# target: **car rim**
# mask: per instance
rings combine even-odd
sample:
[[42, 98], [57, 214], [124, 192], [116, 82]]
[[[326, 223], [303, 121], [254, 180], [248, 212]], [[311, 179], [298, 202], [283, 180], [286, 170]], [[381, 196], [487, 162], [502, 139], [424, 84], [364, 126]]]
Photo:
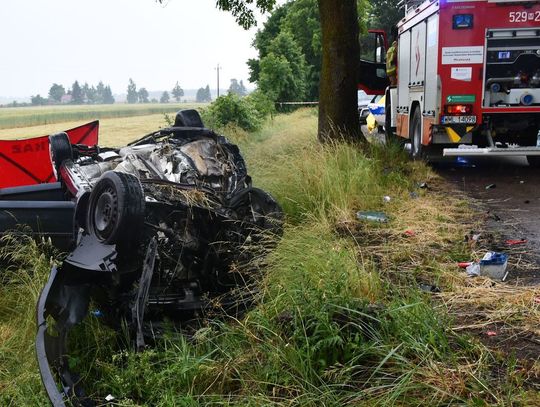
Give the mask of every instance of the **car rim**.
[[94, 213], [94, 223], [96, 236], [97, 235], [102, 238], [107, 238], [110, 234], [115, 225], [117, 217], [117, 197], [115, 193], [112, 189], [108, 188], [102, 192], [97, 201]]

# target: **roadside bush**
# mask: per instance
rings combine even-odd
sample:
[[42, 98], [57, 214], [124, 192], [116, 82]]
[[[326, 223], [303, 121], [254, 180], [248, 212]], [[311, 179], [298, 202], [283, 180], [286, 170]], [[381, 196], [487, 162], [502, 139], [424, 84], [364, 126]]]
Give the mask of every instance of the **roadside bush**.
[[209, 127], [218, 128], [222, 128], [231, 125], [237, 126], [246, 131], [254, 131], [260, 129], [266, 118], [273, 113], [273, 103], [260, 92], [255, 92], [248, 97], [242, 98], [235, 94], [230, 93], [215, 100], [203, 114], [204, 120]]
[[270, 116], [273, 117], [276, 111], [274, 101], [261, 91], [260, 90], [256, 90], [243, 99], [248, 103], [253, 106], [262, 122], [263, 120]]

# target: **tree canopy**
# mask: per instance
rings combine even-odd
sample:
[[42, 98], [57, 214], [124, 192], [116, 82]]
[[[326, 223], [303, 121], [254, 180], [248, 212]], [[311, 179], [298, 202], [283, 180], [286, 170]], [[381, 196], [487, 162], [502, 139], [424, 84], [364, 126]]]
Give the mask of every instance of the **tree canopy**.
[[306, 96], [306, 92], [307, 86], [306, 81], [308, 70], [306, 66], [305, 58], [300, 48], [290, 33], [286, 31], [279, 33], [275, 39], [270, 42], [268, 49], [268, 54], [260, 60], [258, 86], [260, 90], [273, 100], [282, 102], [293, 101], [303, 101]]
[[129, 82], [127, 89], [127, 102], [130, 103], [137, 103], [139, 96], [137, 90], [136, 85], [132, 79], [130, 77]]
[[310, 100], [318, 100], [321, 64], [321, 32], [320, 19], [316, 0], [297, 0], [286, 3], [275, 10], [261, 29], [256, 34], [253, 45], [259, 51], [259, 59], [249, 59], [248, 64], [250, 71], [250, 82], [259, 82], [261, 71], [261, 63], [275, 48], [275, 40], [281, 33], [287, 33], [299, 49], [303, 59], [303, 72], [302, 79], [304, 83], [305, 97]]
[[161, 96], [160, 99], [160, 103], [169, 103], [170, 99], [169, 93], [166, 91], [164, 91]]
[[184, 96], [184, 92], [183, 90], [177, 81], [171, 92], [172, 95], [178, 103], [180, 101], [182, 96]]
[[62, 99], [62, 98], [66, 93], [65, 89], [62, 85], [54, 83], [49, 90], [48, 96], [50, 100], [54, 101], [59, 103]]
[[149, 103], [149, 93], [146, 89], [146, 88], [143, 87], [139, 89], [138, 93], [138, 97], [139, 103]]
[[78, 81], [75, 81], [72, 86], [71, 91], [71, 97], [72, 95], [71, 103], [74, 104], [81, 104], [84, 102], [83, 93]]
[[229, 11], [235, 18], [239, 25], [246, 29], [250, 28], [256, 24], [255, 15], [254, 11], [257, 9], [264, 13], [272, 10], [275, 4], [276, 0], [217, 0], [216, 3], [217, 7], [224, 11]]
[[389, 36], [392, 31], [392, 28], [396, 26], [400, 19], [404, 18], [404, 8], [398, 5], [401, 0], [378, 0], [369, 3], [367, 10], [366, 17], [369, 27], [373, 29], [380, 29], [385, 31]]
[[212, 98], [209, 85], [207, 85], [206, 88], [199, 88], [196, 95], [196, 101], [199, 102], [209, 102], [213, 99]]
[[238, 81], [237, 79], [233, 78], [231, 81], [228, 91], [228, 93], [230, 93], [235, 94], [241, 97], [246, 95], [247, 94], [247, 90], [244, 85], [242, 80]]

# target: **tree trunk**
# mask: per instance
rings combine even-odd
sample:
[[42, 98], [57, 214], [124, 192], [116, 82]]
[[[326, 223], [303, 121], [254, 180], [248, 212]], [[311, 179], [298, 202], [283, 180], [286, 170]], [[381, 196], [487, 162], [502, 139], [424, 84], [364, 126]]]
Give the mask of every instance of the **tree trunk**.
[[359, 67], [359, 30], [356, 0], [318, 0], [321, 20], [323, 53], [320, 85], [318, 137], [321, 142], [325, 142], [333, 140], [342, 140], [354, 142], [365, 141], [360, 129], [357, 101], [357, 91]]

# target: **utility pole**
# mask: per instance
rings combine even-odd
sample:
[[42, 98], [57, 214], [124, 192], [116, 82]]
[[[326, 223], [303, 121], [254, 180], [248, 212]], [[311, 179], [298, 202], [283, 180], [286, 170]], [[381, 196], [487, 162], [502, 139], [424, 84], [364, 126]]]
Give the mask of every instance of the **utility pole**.
[[220, 69], [221, 71], [222, 67], [220, 67], [219, 63], [218, 63], [216, 68], [214, 68], [217, 72], [217, 98], [219, 98], [220, 94]]

